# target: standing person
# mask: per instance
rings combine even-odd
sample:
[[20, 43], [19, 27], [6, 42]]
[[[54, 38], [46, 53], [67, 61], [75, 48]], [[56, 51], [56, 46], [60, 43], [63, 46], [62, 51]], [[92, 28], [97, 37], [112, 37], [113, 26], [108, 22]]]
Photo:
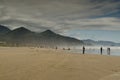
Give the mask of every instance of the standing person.
[[85, 54], [85, 47], [83, 45], [83, 54]]
[[100, 52], [102, 56], [103, 49], [101, 46], [100, 51]]
[[110, 48], [107, 48], [107, 54], [110, 55]]

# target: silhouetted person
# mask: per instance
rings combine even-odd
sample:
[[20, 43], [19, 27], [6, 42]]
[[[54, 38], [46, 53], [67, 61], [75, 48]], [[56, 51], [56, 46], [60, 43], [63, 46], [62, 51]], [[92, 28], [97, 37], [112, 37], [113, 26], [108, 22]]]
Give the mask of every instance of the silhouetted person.
[[110, 48], [107, 48], [107, 54], [110, 55]]
[[100, 51], [100, 52], [102, 56], [103, 49], [101, 46]]
[[85, 54], [85, 47], [83, 45], [83, 54]]

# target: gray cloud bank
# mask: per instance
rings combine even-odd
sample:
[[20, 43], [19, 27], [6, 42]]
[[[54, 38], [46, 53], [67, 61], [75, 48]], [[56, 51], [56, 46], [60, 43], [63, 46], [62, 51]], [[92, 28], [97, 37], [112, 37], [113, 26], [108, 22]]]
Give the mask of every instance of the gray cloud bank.
[[[120, 30], [120, 17], [113, 14], [118, 14], [120, 13], [120, 9], [119, 4], [120, 6], [120, 0], [0, 0], [0, 24], [3, 24], [8, 26], [12, 29], [22, 26], [25, 26], [30, 29], [34, 31], [41, 31], [46, 29], [50, 29], [57, 32], [63, 33], [66, 31], [68, 31], [74, 29], [78, 29], [97, 30]], [[105, 16], [105, 15], [109, 15], [110, 16]], [[103, 17], [100, 17], [101, 16]]]

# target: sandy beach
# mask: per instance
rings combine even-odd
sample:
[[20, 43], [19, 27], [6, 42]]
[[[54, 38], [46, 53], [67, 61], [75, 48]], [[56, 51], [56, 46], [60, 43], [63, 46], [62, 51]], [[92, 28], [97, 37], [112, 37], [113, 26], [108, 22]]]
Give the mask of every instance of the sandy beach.
[[19, 48], [14, 47], [10, 48], [11, 47], [0, 47], [0, 80], [120, 80], [120, 56], [109, 56], [101, 55], [87, 54], [83, 55], [83, 54], [68, 53], [61, 50], [47, 49], [34, 48], [30, 48], [18, 47]]

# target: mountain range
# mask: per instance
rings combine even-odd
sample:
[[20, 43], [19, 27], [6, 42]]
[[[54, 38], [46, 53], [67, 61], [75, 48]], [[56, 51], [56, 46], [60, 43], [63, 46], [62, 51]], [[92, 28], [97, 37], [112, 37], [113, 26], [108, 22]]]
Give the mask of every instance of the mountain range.
[[96, 41], [89, 39], [85, 39], [87, 40], [82, 40], [84, 43], [84, 45], [93, 45], [97, 46], [95, 45], [108, 46], [120, 46], [120, 43], [116, 43], [111, 41], [104, 41], [98, 40], [100, 41]]
[[35, 32], [32, 31], [24, 27], [20, 27], [13, 30], [10, 29], [6, 26], [0, 25], [0, 45], [13, 46], [31, 46], [46, 47], [53, 47], [53, 48], [62, 46], [66, 47], [75, 46], [79, 46], [84, 45], [89, 46], [87, 45], [92, 46], [100, 45], [105, 46], [120, 46], [120, 43], [117, 43], [109, 41], [95, 41], [90, 39], [84, 40], [80, 40], [70, 37], [61, 35], [54, 32], [50, 30], [47, 30], [39, 33]]
[[20, 27], [16, 29], [12, 30], [11, 30], [5, 26], [1, 25], [0, 26], [0, 40], [1, 44], [4, 43], [6, 43], [7, 46], [35, 46], [46, 47], [50, 47], [65, 46], [70, 46], [83, 45], [83, 41], [70, 37], [65, 36], [58, 34], [57, 34], [50, 30], [46, 30], [46, 31], [40, 33], [34, 32], [29, 30], [24, 27]]

